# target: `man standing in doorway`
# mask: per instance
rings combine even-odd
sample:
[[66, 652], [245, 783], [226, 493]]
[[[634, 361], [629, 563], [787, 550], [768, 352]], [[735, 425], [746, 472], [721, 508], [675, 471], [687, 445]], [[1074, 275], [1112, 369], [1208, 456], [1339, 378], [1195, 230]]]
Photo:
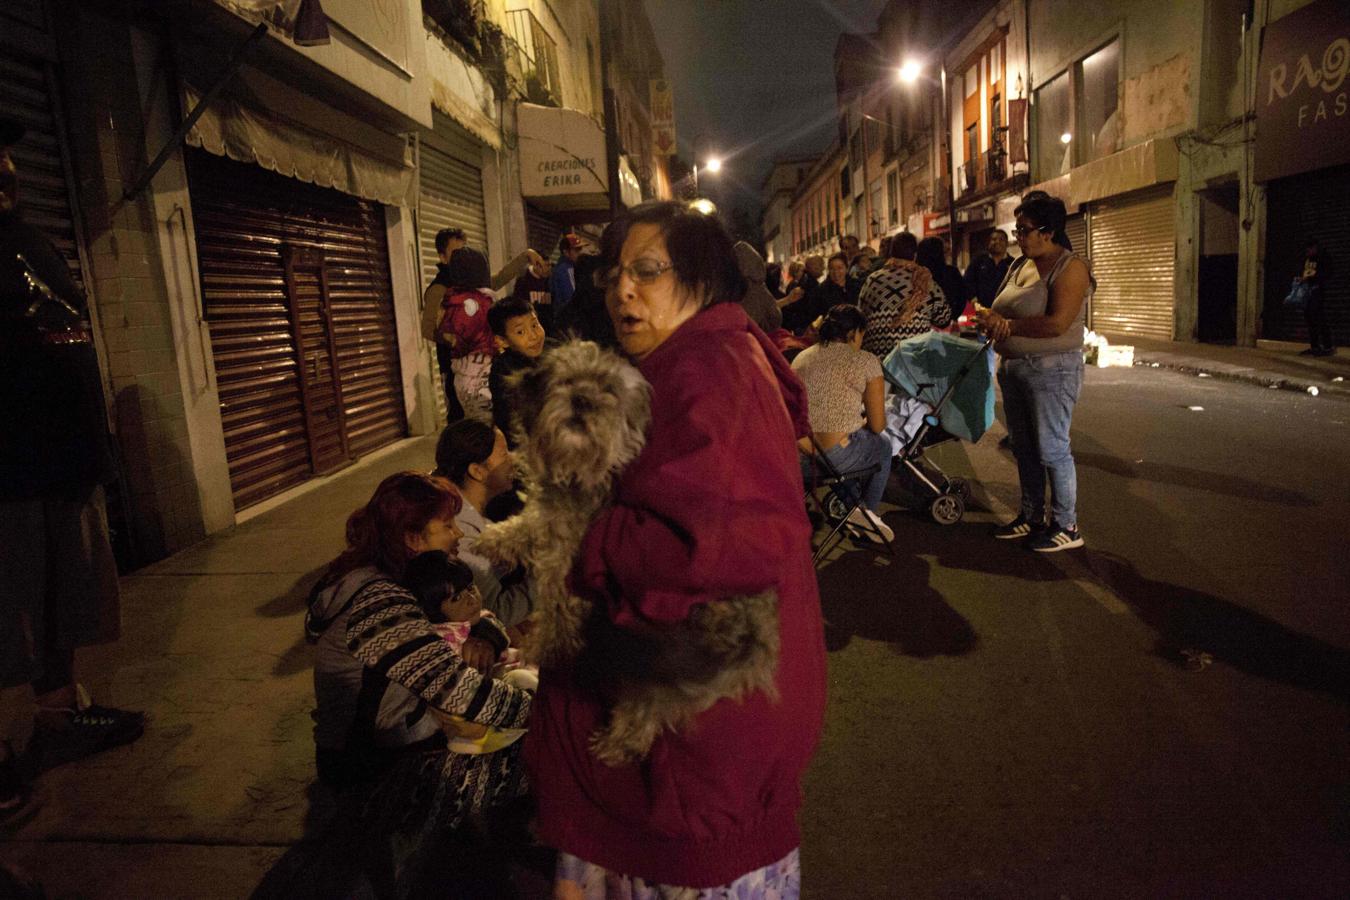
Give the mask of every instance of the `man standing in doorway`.
[[1008, 253], [1008, 238], [1005, 232], [1000, 229], [993, 229], [987, 237], [986, 251], [976, 256], [968, 267], [964, 277], [968, 288], [982, 306], [990, 307], [1013, 260]]
[[[438, 257], [438, 274], [424, 292], [421, 324], [424, 337], [435, 345], [437, 362], [447, 406], [447, 422], [452, 423], [464, 417], [464, 411], [455, 392], [453, 374], [451, 370], [451, 349], [440, 326], [446, 292], [450, 286], [447, 269], [451, 257], [455, 251], [467, 246], [465, 232], [459, 228], [444, 228], [435, 235], [435, 245]], [[528, 267], [542, 265], [545, 261], [536, 251], [527, 249], [512, 260], [491, 278], [491, 289], [496, 292], [522, 274]]]
[[1297, 280], [1309, 287], [1305, 310], [1305, 317], [1311, 346], [1300, 355], [1329, 356], [1335, 354], [1331, 330], [1327, 322], [1325, 309], [1324, 288], [1331, 273], [1330, 262], [1315, 239], [1311, 239], [1306, 243], [1305, 254]]
[[552, 299], [554, 323], [560, 324], [565, 321], [566, 313], [576, 291], [576, 261], [581, 256], [584, 246], [582, 239], [575, 234], [565, 233], [559, 239], [559, 260], [554, 264], [550, 279], [550, 291]]

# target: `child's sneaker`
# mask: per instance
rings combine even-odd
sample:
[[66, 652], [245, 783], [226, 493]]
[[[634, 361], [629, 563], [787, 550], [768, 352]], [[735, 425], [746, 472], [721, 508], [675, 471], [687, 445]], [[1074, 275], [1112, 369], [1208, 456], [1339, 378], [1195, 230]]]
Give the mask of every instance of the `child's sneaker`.
[[1055, 525], [1032, 539], [1029, 545], [1033, 551], [1047, 553], [1077, 548], [1084, 546], [1084, 541], [1077, 529]]

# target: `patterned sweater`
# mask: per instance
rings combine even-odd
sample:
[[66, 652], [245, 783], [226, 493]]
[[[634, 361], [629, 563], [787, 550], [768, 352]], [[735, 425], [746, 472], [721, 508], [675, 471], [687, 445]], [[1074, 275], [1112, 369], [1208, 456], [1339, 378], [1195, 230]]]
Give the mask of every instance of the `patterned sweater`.
[[858, 303], [867, 320], [862, 349], [874, 354], [883, 360], [901, 340], [928, 332], [934, 328], [944, 328], [952, 323], [951, 310], [942, 291], [927, 269], [912, 262], [896, 260], [869, 275], [861, 290]]
[[[376, 717], [377, 740], [384, 746], [403, 746], [434, 734], [439, 724], [427, 711], [428, 706], [486, 725], [513, 728], [525, 727], [531, 710], [531, 695], [473, 670], [436, 632], [409, 591], [371, 569], [360, 569], [327, 588], [317, 607], [321, 616], [337, 616], [319, 639], [315, 661], [316, 743], [321, 747], [342, 749], [355, 715], [363, 668], [369, 667], [390, 680]], [[339, 612], [354, 595], [350, 606]]]

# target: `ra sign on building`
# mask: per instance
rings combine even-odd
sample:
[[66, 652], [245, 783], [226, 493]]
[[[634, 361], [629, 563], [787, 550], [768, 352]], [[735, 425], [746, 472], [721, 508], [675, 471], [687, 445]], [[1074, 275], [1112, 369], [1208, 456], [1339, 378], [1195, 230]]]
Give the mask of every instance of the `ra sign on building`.
[[1319, 0], [1273, 22], [1266, 30], [1261, 58], [1256, 108], [1257, 122], [1255, 177], [1260, 182], [1350, 162], [1350, 5], [1343, 0]]
[[669, 156], [675, 152], [675, 131], [673, 95], [670, 83], [664, 79], [652, 79], [649, 84], [653, 145], [658, 155]]

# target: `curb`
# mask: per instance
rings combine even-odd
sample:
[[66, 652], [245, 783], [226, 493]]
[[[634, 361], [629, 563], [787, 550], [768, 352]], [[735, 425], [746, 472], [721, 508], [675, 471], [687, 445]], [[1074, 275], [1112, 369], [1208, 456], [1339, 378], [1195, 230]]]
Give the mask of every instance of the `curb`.
[[1162, 368], [1197, 376], [1211, 377], [1222, 380], [1239, 382], [1315, 396], [1325, 394], [1350, 398], [1350, 387], [1346, 387], [1341, 383], [1330, 383], [1330, 379], [1320, 382], [1286, 376], [1272, 371], [1235, 367], [1225, 364], [1209, 364], [1199, 360], [1187, 359], [1174, 360], [1145, 353], [1135, 355], [1134, 367]]

